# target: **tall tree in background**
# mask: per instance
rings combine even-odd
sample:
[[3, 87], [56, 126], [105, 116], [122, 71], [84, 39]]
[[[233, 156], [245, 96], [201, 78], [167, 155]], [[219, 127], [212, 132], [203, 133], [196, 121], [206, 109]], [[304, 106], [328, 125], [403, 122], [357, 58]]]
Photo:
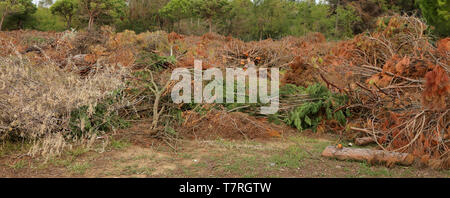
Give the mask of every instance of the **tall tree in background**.
[[31, 1], [33, 0], [16, 0], [18, 8], [15, 12], [11, 13], [10, 12], [7, 18], [7, 22], [5, 25], [12, 29], [23, 29], [23, 23], [27, 21], [32, 20], [32, 19], [31, 15], [35, 13], [37, 9], [36, 5]]
[[0, 11], [1, 15], [0, 24], [0, 32], [2, 29], [5, 18], [11, 14], [13, 14], [19, 12], [23, 12], [25, 8], [24, 7], [19, 0], [0, 0]]
[[395, 14], [395, 13], [412, 15], [417, 14], [418, 8], [415, 2], [418, 0], [327, 0], [331, 6], [331, 11], [334, 15], [339, 6], [347, 7], [349, 6], [353, 8], [357, 14], [361, 19], [361, 21], [354, 24], [353, 29], [353, 33], [360, 33], [366, 30], [371, 29], [375, 27], [375, 22], [377, 17]]
[[50, 10], [52, 14], [62, 16], [65, 20], [67, 24], [67, 28], [69, 29], [71, 28], [71, 24], [72, 18], [76, 12], [77, 11], [78, 5], [76, 0], [57, 0], [50, 8]]
[[261, 39], [270, 38], [275, 38], [280, 37], [287, 33], [292, 21], [291, 22], [292, 17], [295, 17], [294, 13], [295, 9], [293, 2], [291, 2], [284, 0], [254, 0], [253, 18], [256, 29], [257, 27], [257, 32], [253, 31], [254, 37]]
[[435, 33], [441, 36], [449, 36], [450, 34], [450, 1], [448, 0], [419, 0], [418, 4], [419, 4], [421, 10], [423, 15], [426, 19], [428, 23], [428, 24], [433, 25], [435, 29]]
[[194, 12], [200, 16], [202, 18], [206, 19], [208, 23], [209, 28], [209, 32], [212, 32], [212, 22], [214, 18], [220, 17], [222, 16], [229, 11], [229, 1], [227, 0], [193, 0], [193, 4]]
[[79, 0], [80, 2], [79, 3], [81, 11], [88, 15], [89, 20], [88, 23], [88, 29], [91, 30], [94, 24], [94, 20], [96, 20], [99, 16], [104, 15], [114, 16], [124, 11], [126, 5], [124, 0]]
[[160, 10], [159, 13], [166, 18], [173, 24], [174, 22], [178, 22], [179, 26], [180, 24], [180, 20], [183, 19], [191, 17], [193, 14], [194, 5], [192, 1], [193, 0], [172, 0]]
[[[361, 23], [362, 22], [361, 18], [357, 15], [353, 7], [349, 6], [338, 6], [337, 11], [336, 9], [336, 14], [330, 17], [335, 17], [336, 24], [335, 25], [336, 30], [334, 36], [336, 38], [341, 38], [352, 37], [353, 33], [353, 27], [357, 24]], [[320, 32], [327, 32], [322, 29]]]
[[225, 28], [225, 34], [231, 34], [236, 37], [238, 36], [242, 36], [249, 35], [251, 30], [249, 27], [251, 27], [251, 16], [252, 12], [253, 4], [251, 0], [234, 0], [230, 2], [230, 4], [231, 9], [228, 13], [228, 23], [226, 23]]
[[357, 23], [353, 26], [353, 33], [361, 33], [368, 29], [374, 28], [375, 24], [376, 18], [386, 14], [387, 9], [386, 8], [386, 0], [329, 0], [332, 10], [332, 14], [337, 14], [337, 10], [340, 6], [345, 7], [349, 6], [353, 7], [358, 16], [361, 18], [361, 22]]
[[153, 16], [157, 15], [159, 10], [165, 6], [170, 0], [128, 0], [128, 9], [129, 7], [128, 13], [129, 11], [128, 16], [133, 19], [144, 18], [149, 18], [149, 16]]
[[133, 30], [138, 32], [142, 32], [149, 29], [155, 29], [151, 27], [155, 27], [162, 28], [163, 24], [164, 18], [159, 11], [171, 0], [128, 0], [128, 4], [127, 17], [124, 23], [122, 24], [123, 28], [133, 29]]
[[309, 32], [323, 32], [321, 33], [331, 32], [334, 28], [334, 26], [338, 26], [337, 20], [333, 20], [329, 13], [330, 7], [328, 4], [324, 4], [320, 3], [318, 4], [314, 1], [306, 1], [302, 2], [298, 2], [296, 5], [297, 14], [294, 22], [296, 25], [291, 27], [290, 34], [299, 36], [307, 34]]

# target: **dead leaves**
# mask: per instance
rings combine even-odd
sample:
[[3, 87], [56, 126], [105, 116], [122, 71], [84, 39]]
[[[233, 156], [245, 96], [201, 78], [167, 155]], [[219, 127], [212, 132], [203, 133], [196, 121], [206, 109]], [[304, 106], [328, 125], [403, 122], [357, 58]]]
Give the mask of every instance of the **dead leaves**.
[[435, 66], [434, 70], [429, 72], [425, 75], [426, 82], [425, 85], [425, 89], [423, 93], [423, 105], [428, 108], [435, 110], [443, 110], [447, 109], [447, 105], [446, 100], [450, 92], [450, 83], [448, 74], [443, 68], [439, 66]]

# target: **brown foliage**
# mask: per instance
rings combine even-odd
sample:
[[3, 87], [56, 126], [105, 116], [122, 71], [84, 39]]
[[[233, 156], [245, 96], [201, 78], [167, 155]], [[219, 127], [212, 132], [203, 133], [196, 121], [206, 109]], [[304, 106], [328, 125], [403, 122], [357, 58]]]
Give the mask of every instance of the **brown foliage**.
[[303, 57], [299, 56], [294, 59], [294, 61], [289, 65], [291, 71], [286, 74], [285, 75], [283, 79], [283, 83], [294, 84], [298, 86], [302, 86], [306, 87], [318, 81], [317, 70], [311, 65], [307, 63], [306, 62]]
[[[432, 45], [429, 38], [424, 33], [428, 27], [417, 18], [395, 16], [393, 17], [380, 19], [377, 30], [372, 32], [355, 36], [353, 39], [336, 43], [330, 47], [319, 43], [312, 46], [321, 45], [322, 51], [305, 52], [300, 49], [313, 49], [309, 42], [299, 42], [298, 55], [290, 65], [292, 70], [285, 77], [286, 82], [304, 85], [310, 80], [309, 74], [320, 73], [324, 78], [314, 79], [331, 85], [350, 97], [351, 109], [355, 116], [350, 122], [354, 126], [360, 126], [366, 129], [361, 137], [367, 136], [376, 137], [376, 143], [384, 150], [406, 152], [419, 156], [428, 155], [430, 159], [428, 165], [443, 168], [448, 161], [449, 135], [447, 135], [450, 127], [448, 123], [450, 117], [448, 113], [449, 95], [448, 38], [439, 41], [436, 48]], [[308, 68], [314, 71], [309, 73]]]
[[195, 139], [216, 139], [219, 137], [229, 139], [264, 139], [274, 137], [279, 137], [284, 133], [288, 131], [288, 129], [282, 127], [274, 124], [270, 124], [267, 120], [262, 119], [258, 119], [247, 114], [239, 112], [228, 113], [225, 111], [216, 110], [212, 109], [204, 115], [191, 111], [184, 112], [183, 117], [185, 120], [178, 130], [182, 136]]
[[425, 76], [426, 81], [425, 85], [425, 89], [423, 93], [423, 103], [425, 107], [435, 110], [443, 110], [448, 109], [448, 105], [446, 101], [450, 93], [450, 85], [449, 76], [447, 72], [439, 66], [435, 66], [435, 67], [432, 71], [428, 72]]

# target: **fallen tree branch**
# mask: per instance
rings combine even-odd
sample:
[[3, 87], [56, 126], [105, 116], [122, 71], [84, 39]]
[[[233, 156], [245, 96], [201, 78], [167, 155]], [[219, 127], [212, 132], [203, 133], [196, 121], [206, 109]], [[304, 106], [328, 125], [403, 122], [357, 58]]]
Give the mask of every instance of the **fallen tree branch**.
[[333, 146], [328, 146], [322, 153], [322, 157], [334, 158], [340, 160], [347, 160], [366, 161], [372, 164], [378, 163], [385, 164], [388, 166], [391, 166], [395, 164], [406, 165], [406, 166], [410, 165], [414, 162], [414, 158], [411, 154], [395, 152], [368, 149], [354, 148], [344, 148], [340, 149]]

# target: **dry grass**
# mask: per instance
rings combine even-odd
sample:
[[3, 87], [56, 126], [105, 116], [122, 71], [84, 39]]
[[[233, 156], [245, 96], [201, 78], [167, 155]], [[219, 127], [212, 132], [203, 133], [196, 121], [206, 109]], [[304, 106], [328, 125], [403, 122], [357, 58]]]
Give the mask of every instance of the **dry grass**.
[[[67, 146], [66, 139], [70, 138], [70, 130], [69, 123], [71, 111], [82, 106], [88, 106], [88, 113], [92, 114], [93, 110], [97, 103], [108, 96], [114, 91], [124, 86], [124, 82], [121, 77], [129, 72], [124, 69], [112, 69], [108, 67], [103, 68], [95, 73], [83, 78], [76, 74], [62, 70], [57, 67], [51, 62], [44, 66], [35, 67], [29, 60], [22, 58], [18, 53], [19, 57], [15, 56], [4, 57], [0, 58], [0, 138], [21, 138], [30, 139], [35, 141], [35, 145], [30, 154], [38, 154], [51, 155], [60, 153], [63, 148]], [[79, 123], [82, 129], [83, 123]]]

